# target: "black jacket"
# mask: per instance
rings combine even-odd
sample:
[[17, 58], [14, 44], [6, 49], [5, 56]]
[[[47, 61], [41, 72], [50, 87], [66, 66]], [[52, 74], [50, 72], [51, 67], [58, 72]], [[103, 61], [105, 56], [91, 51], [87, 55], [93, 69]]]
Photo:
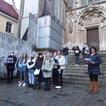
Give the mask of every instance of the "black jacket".
[[38, 57], [36, 60], [35, 66], [35, 70], [37, 67], [37, 69], [41, 69], [42, 67], [43, 62], [43, 58]]
[[10, 69], [14, 70], [15, 69], [15, 65], [17, 60], [16, 56], [14, 56], [10, 55], [9, 57], [8, 55], [8, 58], [12, 58], [13, 59], [13, 63], [7, 63], [6, 66], [7, 69]]

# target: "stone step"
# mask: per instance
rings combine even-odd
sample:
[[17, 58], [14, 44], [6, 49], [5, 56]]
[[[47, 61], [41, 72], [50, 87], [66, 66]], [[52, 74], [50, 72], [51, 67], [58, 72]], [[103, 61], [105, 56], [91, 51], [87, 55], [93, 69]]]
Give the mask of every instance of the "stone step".
[[[77, 75], [78, 76], [75, 75], [70, 76], [72, 77], [68, 76], [63, 78], [65, 83], [79, 84], [88, 84], [89, 80], [89, 76], [83, 76], [79, 75], [81, 76]], [[106, 84], [106, 77], [99, 76], [99, 82], [102, 84], [100, 85]]]
[[[80, 57], [80, 62], [81, 62], [80, 66], [75, 66], [75, 56], [74, 55], [70, 55], [68, 59], [69, 60], [69, 64], [64, 71], [63, 75], [64, 77], [64, 82], [68, 83], [72, 83], [76, 84], [74, 83], [79, 84], [88, 84], [89, 80], [89, 75], [87, 74], [88, 70], [88, 66], [85, 66], [82, 55]], [[104, 54], [100, 54], [102, 58], [102, 64], [100, 65], [101, 75], [99, 76], [99, 80], [101, 84], [106, 84], [106, 53]]]
[[[76, 84], [74, 83], [79, 84], [87, 84], [89, 80], [89, 75], [87, 74], [88, 70], [88, 67], [83, 65], [78, 66], [72, 65], [68, 65], [70, 66], [66, 67], [66, 69], [65, 69], [63, 74], [64, 78], [64, 82], [69, 83], [73, 83]], [[101, 75], [99, 77], [100, 82], [103, 84], [105, 84], [106, 82], [106, 66], [105, 66], [101, 68]]]

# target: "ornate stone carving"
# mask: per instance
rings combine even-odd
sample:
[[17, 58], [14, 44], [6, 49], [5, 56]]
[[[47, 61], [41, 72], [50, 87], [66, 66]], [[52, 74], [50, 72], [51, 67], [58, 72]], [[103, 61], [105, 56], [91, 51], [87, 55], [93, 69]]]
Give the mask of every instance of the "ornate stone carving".
[[73, 24], [72, 20], [73, 16], [72, 18], [71, 15], [70, 16], [69, 11], [66, 15], [66, 29], [68, 29], [69, 33], [72, 33], [73, 31]]
[[99, 24], [102, 22], [104, 22], [105, 18], [105, 16], [103, 12], [97, 8], [93, 7], [91, 7], [87, 9], [80, 18], [79, 23], [79, 25], [84, 26], [92, 25]]

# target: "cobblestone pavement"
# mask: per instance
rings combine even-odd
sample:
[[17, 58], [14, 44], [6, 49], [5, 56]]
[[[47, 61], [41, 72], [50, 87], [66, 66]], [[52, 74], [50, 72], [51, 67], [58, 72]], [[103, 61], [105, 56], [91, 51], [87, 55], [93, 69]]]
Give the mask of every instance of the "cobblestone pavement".
[[87, 92], [87, 86], [81, 85], [79, 85], [65, 84], [63, 88], [58, 90], [52, 87], [51, 91], [47, 92], [48, 91], [38, 90], [34, 90], [31, 88], [26, 88], [28, 87], [22, 88], [18, 87], [16, 82], [12, 85], [8, 85], [3, 82], [5, 81], [0, 81], [0, 106], [106, 106], [106, 87], [102, 86], [101, 85], [100, 91], [96, 94], [91, 94]]

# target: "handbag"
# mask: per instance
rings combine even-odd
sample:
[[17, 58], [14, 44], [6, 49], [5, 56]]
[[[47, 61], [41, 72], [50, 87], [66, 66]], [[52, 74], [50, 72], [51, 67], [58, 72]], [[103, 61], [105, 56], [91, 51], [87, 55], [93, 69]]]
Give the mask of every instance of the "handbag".
[[40, 71], [40, 69], [35, 69], [34, 74], [35, 75], [39, 75]]

